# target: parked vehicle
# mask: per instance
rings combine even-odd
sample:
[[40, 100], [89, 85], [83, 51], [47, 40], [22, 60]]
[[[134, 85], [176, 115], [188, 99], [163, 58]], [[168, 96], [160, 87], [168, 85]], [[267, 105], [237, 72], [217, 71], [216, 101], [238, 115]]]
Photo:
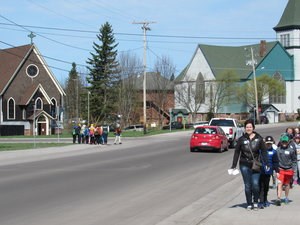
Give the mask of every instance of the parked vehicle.
[[201, 122], [189, 123], [188, 123], [183, 126], [187, 129], [194, 129], [199, 126], [206, 125], [208, 125], [208, 121], [199, 121]]
[[[261, 115], [260, 118], [260, 124], [268, 124], [269, 122], [269, 120], [267, 116]], [[255, 123], [257, 124], [258, 123], [257, 119], [255, 119]], [[253, 120], [254, 120], [254, 117], [249, 118]]]
[[227, 136], [230, 145], [228, 146], [232, 148], [235, 147], [236, 141], [237, 143], [238, 138], [242, 136], [244, 131], [243, 130], [243, 126], [240, 124], [239, 124], [237, 120], [232, 118], [212, 118], [209, 123], [209, 125], [214, 126], [220, 126], [223, 130]]
[[194, 129], [195, 128], [199, 126], [201, 126], [208, 125], [209, 121], [200, 121], [202, 122], [197, 122], [193, 124]]
[[228, 150], [229, 141], [225, 133], [220, 126], [214, 126], [202, 125], [204, 126], [199, 126], [195, 128], [194, 132], [191, 137], [190, 142], [190, 151], [193, 152], [197, 150], [199, 151], [202, 150], [208, 151], [215, 150], [221, 153], [222, 152]]
[[[175, 121], [176, 122], [171, 122], [171, 129], [183, 129], [183, 124], [179, 122]], [[170, 124], [168, 125], [163, 126], [162, 130], [163, 129], [166, 129], [164, 130], [169, 129], [170, 129]]]
[[136, 125], [131, 125], [125, 128], [124, 127], [124, 131], [143, 131], [144, 129], [143, 125], [142, 124], [138, 124]]

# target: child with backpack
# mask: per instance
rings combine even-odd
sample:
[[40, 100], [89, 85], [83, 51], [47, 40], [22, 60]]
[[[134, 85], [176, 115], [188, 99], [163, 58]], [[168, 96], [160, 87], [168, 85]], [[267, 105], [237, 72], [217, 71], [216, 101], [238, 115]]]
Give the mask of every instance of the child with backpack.
[[290, 187], [290, 182], [292, 181], [294, 173], [297, 171], [297, 158], [296, 153], [292, 145], [289, 144], [289, 138], [286, 134], [285, 136], [281, 136], [280, 141], [281, 145], [277, 149], [277, 154], [279, 161], [279, 173], [277, 173], [278, 183], [278, 187], [277, 196], [278, 198], [275, 203], [278, 206], [282, 205], [281, 204], [281, 197], [283, 190], [284, 185], [285, 187], [284, 189], [285, 195], [284, 203], [287, 204], [289, 203], [289, 199], [288, 199]]
[[268, 196], [270, 179], [273, 174], [273, 171], [279, 172], [279, 162], [276, 150], [277, 149], [273, 148], [278, 146], [274, 145], [275, 142], [272, 136], [268, 136], [264, 139], [267, 148], [268, 158], [268, 160], [270, 167], [268, 170], [265, 169], [267, 164], [266, 162], [262, 162], [263, 165], [260, 177], [260, 198], [259, 196], [260, 201], [258, 207], [262, 209], [271, 205], [269, 203], [267, 198]]

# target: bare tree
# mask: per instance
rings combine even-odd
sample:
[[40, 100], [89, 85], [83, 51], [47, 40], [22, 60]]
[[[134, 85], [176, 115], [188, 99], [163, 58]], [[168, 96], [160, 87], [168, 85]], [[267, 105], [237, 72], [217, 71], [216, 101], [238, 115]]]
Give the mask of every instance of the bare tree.
[[173, 101], [173, 99], [170, 99], [169, 94], [170, 92], [174, 93], [174, 85], [172, 80], [171, 82], [171, 79], [174, 75], [176, 68], [169, 57], [167, 56], [163, 56], [157, 60], [154, 66], [154, 71], [155, 71], [153, 79], [153, 84], [154, 86], [152, 88], [153, 90], [150, 101], [157, 106], [156, 108], [158, 112], [158, 122], [161, 127], [163, 124], [164, 118], [167, 114], [169, 109], [167, 107], [174, 104], [169, 101]]
[[205, 104], [205, 100], [207, 91], [207, 85], [205, 84], [203, 75], [200, 72], [195, 80], [187, 79], [181, 82], [175, 86], [175, 96], [176, 102], [178, 102], [181, 106], [185, 108], [192, 114], [192, 119], [194, 123], [195, 121], [196, 115], [199, 111], [200, 107]]
[[219, 112], [218, 111], [222, 108], [222, 106], [229, 103], [236, 102], [237, 98], [235, 96], [236, 91], [238, 87], [239, 78], [237, 74], [235, 72], [231, 71], [226, 71], [218, 76], [215, 81], [211, 81], [210, 100], [209, 111], [214, 114]]
[[[284, 83], [281, 81], [273, 78], [268, 75], [265, 74], [260, 76], [256, 78], [257, 84], [257, 91], [258, 103], [259, 107], [262, 103], [266, 102], [270, 102], [270, 97], [273, 97], [277, 95], [281, 96], [284, 95], [285, 91]], [[243, 102], [252, 107], [253, 106], [255, 105], [255, 94], [254, 85], [254, 81], [253, 79], [246, 82], [238, 89], [238, 93], [237, 97]]]
[[138, 103], [139, 105], [138, 98], [138, 90], [136, 89], [137, 85], [136, 86], [137, 77], [142, 74], [143, 68], [141, 60], [139, 60], [137, 56], [133, 54], [127, 53], [121, 53], [118, 60], [119, 62], [119, 69], [122, 82], [121, 83], [119, 93], [119, 114], [122, 115], [122, 120], [125, 125], [131, 124], [131, 121], [135, 121], [138, 116], [137, 111]]

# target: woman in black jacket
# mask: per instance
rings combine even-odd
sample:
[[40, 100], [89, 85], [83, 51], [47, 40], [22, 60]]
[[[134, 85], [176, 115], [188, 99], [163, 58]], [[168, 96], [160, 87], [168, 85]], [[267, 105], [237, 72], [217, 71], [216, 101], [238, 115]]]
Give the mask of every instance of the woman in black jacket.
[[[242, 175], [245, 188], [245, 192], [247, 204], [247, 210], [252, 210], [250, 209], [258, 210], [258, 202], [260, 190], [259, 183], [260, 176], [260, 172], [257, 172], [252, 169], [253, 160], [252, 153], [255, 159], [259, 160], [260, 154], [263, 162], [268, 162], [267, 150], [263, 138], [259, 134], [254, 131], [255, 127], [253, 120], [246, 120], [244, 125], [245, 129], [245, 132], [243, 136], [239, 138], [236, 146], [232, 164], [231, 169], [235, 169], [239, 160], [240, 171]], [[267, 164], [267, 169], [269, 168], [269, 164]]]

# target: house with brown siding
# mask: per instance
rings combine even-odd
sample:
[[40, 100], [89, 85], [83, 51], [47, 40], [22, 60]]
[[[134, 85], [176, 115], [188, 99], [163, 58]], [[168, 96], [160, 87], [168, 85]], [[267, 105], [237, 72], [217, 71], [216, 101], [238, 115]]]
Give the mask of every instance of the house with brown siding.
[[[159, 73], [153, 72], [147, 72], [146, 79], [146, 109], [147, 119], [146, 123], [148, 127], [152, 126], [156, 126], [168, 124], [170, 120], [170, 109], [174, 109], [174, 89], [173, 82]], [[139, 101], [142, 106], [143, 98], [143, 83], [144, 77], [139, 75], [136, 79], [135, 89], [139, 92]], [[139, 122], [144, 124], [143, 117], [143, 109], [142, 107], [137, 111], [140, 117]]]
[[34, 44], [21, 46], [0, 50], [0, 135], [33, 135], [35, 130], [35, 135], [49, 135], [54, 133], [56, 129], [62, 128], [64, 101], [65, 92], [46, 63], [42, 55]]

